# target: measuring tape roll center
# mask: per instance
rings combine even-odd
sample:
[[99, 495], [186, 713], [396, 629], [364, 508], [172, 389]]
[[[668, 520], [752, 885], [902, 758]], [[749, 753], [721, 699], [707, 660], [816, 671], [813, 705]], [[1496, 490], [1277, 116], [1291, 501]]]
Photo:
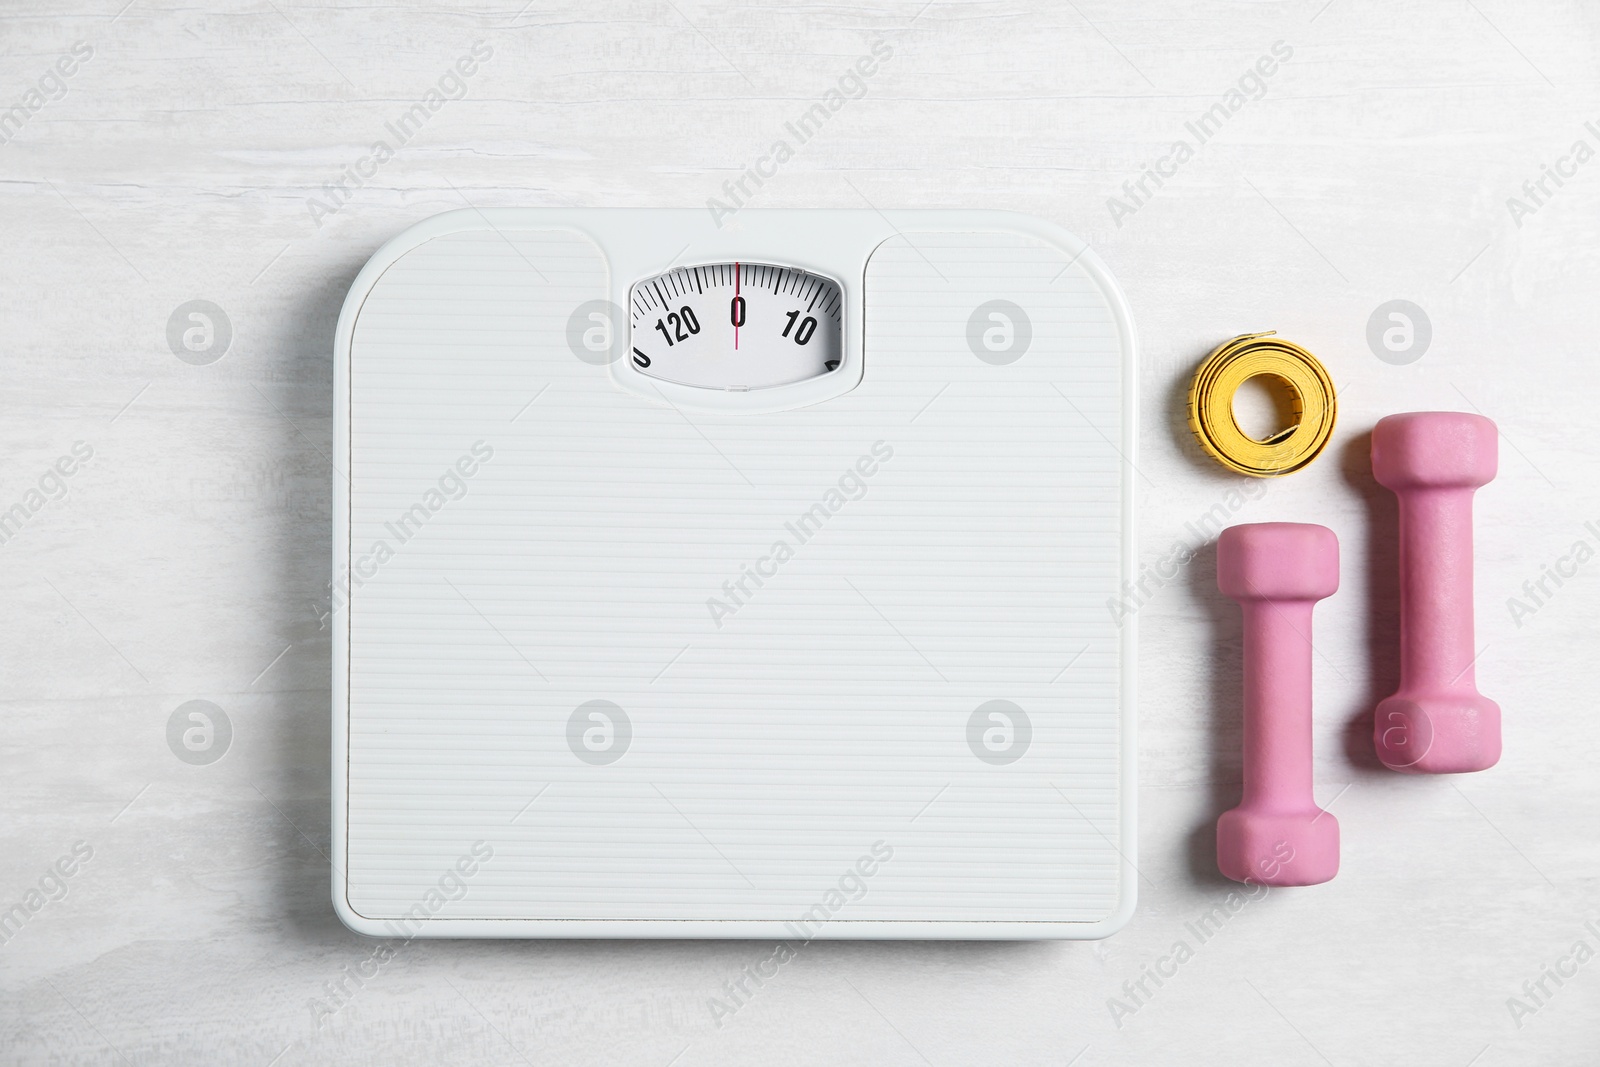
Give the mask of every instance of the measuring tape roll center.
[[[1214, 349], [1197, 371], [1189, 392], [1189, 424], [1203, 449], [1227, 468], [1254, 477], [1271, 477], [1296, 471], [1313, 461], [1330, 440], [1336, 420], [1336, 398], [1333, 382], [1321, 363], [1306, 349], [1276, 337], [1270, 332], [1235, 337]], [[1246, 380], [1264, 376], [1280, 380], [1293, 397], [1294, 424], [1261, 441], [1248, 435], [1238, 425], [1233, 408], [1234, 396]]]

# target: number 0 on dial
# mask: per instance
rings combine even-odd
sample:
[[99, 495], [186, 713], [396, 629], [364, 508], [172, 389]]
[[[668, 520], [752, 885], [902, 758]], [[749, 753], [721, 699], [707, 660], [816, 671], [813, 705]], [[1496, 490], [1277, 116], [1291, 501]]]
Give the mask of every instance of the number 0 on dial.
[[629, 294], [632, 320], [630, 362], [640, 373], [670, 382], [707, 388], [737, 390], [766, 388], [799, 382], [835, 371], [842, 358], [842, 292], [837, 281], [799, 268], [762, 263], [730, 262], [678, 268], [635, 283]]

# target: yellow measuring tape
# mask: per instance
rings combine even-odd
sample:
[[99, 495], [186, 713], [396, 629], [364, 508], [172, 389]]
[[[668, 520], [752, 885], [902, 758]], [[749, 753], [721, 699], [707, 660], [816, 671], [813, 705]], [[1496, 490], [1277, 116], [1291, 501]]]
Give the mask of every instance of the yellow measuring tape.
[[[1277, 476], [1301, 469], [1315, 459], [1331, 438], [1336, 418], [1336, 399], [1333, 381], [1312, 353], [1269, 332], [1234, 337], [1213, 350], [1197, 371], [1188, 396], [1189, 424], [1203, 449], [1229, 469], [1255, 477]], [[1240, 386], [1248, 379], [1264, 375], [1280, 379], [1293, 395], [1294, 424], [1264, 440], [1251, 439], [1239, 427], [1233, 413], [1233, 399]]]

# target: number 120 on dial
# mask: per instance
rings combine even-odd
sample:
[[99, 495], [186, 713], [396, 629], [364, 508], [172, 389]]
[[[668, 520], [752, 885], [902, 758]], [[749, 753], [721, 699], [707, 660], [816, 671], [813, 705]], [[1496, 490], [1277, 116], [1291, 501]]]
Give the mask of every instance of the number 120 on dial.
[[732, 262], [678, 268], [638, 282], [630, 289], [631, 333], [629, 359], [640, 373], [679, 384], [727, 390], [759, 389], [794, 383], [835, 371], [842, 358], [842, 291], [837, 281], [796, 267], [760, 263]]

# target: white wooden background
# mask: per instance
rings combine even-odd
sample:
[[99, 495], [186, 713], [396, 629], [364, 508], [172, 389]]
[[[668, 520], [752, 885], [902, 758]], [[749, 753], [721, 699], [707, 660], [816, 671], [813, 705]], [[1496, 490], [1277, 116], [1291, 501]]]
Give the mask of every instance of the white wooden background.
[[[1600, 547], [1600, 300], [1600, 163], [1569, 156], [1578, 140], [1600, 149], [1600, 13], [1580, 0], [969, 2], [761, 5], [694, 0], [397, 6], [262, 0], [217, 9], [155, 0], [9, 0], [0, 13], [0, 104], [28, 100], [0, 144], [1, 509], [29, 501], [23, 528], [2, 545], [0, 907], [42, 903], [0, 948], [0, 1062], [23, 1064], [1167, 1064], [1592, 1064], [1600, 1055], [1600, 776], [1596, 772]], [[772, 950], [759, 943], [410, 943], [356, 987], [374, 945], [342, 929], [327, 903], [329, 633], [318, 624], [329, 559], [331, 332], [345, 289], [377, 245], [419, 218], [462, 205], [699, 206], [754, 159], [880, 37], [894, 55], [755, 198], [760, 207], [1000, 207], [1051, 218], [1090, 240], [1128, 290], [1145, 342], [1141, 502], [1145, 556], [1156, 561], [1217, 503], [1236, 520], [1328, 523], [1343, 540], [1344, 590], [1318, 608], [1318, 792], [1343, 823], [1343, 870], [1333, 883], [1250, 902], [1202, 945], [1187, 926], [1228, 895], [1211, 857], [1214, 819], [1238, 796], [1238, 624], [1206, 550], [1141, 608], [1141, 908], [1127, 930], [1104, 944], [813, 944], [719, 1027], [707, 1002]], [[1505, 709], [1506, 757], [1492, 772], [1453, 779], [1399, 778], [1374, 765], [1366, 716], [1397, 675], [1392, 498], [1369, 481], [1364, 434], [1383, 413], [1428, 408], [1481, 409], [1503, 428], [1501, 478], [1479, 494], [1479, 682]], [[1189, 443], [1180, 413], [1188, 373], [1217, 340], [1271, 327], [1322, 355], [1343, 388], [1339, 436], [1318, 464], [1249, 498]], [[1155, 196], [1117, 226], [1106, 204], [1280, 40], [1293, 54]], [[480, 40], [494, 53], [419, 133], [318, 223], [307, 206]], [[1381, 362], [1367, 346], [1367, 318], [1390, 299], [1415, 301], [1432, 322], [1432, 345], [1408, 366]], [[168, 716], [192, 698], [223, 707], [235, 733], [221, 761], [192, 767], [167, 747]], [[202, 367], [176, 359], [165, 337], [169, 315], [192, 298], [220, 305], [234, 332], [224, 357]], [[1118, 1026], [1108, 1002], [1182, 940], [1195, 952]], [[1520, 220], [1506, 202], [1566, 156], [1569, 178]], [[1517, 619], [1507, 601], [1565, 557], [1570, 578]], [[93, 854], [58, 884], [45, 872], [78, 841]], [[94, 458], [59, 483], [47, 473], [78, 441]], [[48, 73], [81, 40], [93, 53], [58, 84]], [[1556, 966], [1573, 973], [1534, 1002], [1523, 988]], [[317, 1004], [341, 978], [352, 992], [320, 1026]]]

